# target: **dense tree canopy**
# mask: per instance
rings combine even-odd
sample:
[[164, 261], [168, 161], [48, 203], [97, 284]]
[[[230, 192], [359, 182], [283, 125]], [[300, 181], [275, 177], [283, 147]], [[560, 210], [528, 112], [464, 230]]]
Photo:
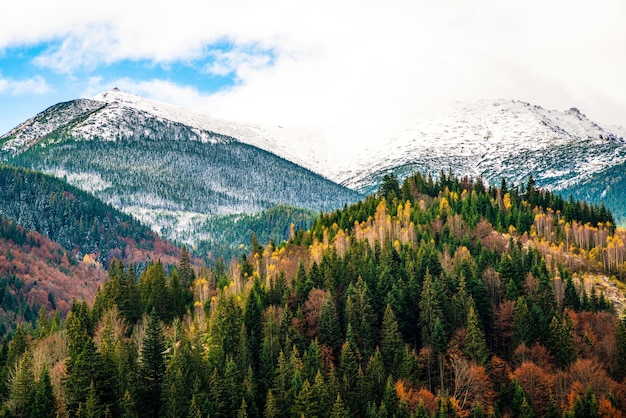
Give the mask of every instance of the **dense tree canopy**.
[[372, 416], [457, 417], [480, 416], [619, 416], [626, 407], [626, 328], [608, 297], [589, 279], [623, 274], [623, 231], [613, 227], [611, 214], [595, 206], [569, 201], [536, 188], [532, 180], [521, 186], [504, 183], [498, 188], [444, 174], [437, 180], [417, 174], [395, 188], [390, 178], [379, 194], [339, 211], [320, 215], [310, 229], [294, 231], [290, 242], [251, 245], [252, 250], [226, 268], [194, 270], [186, 249], [175, 267], [154, 260], [138, 275], [133, 266], [114, 261], [92, 307], [76, 300], [63, 329], [44, 332], [28, 327], [18, 330], [0, 353], [2, 413], [6, 416], [26, 416], [53, 401], [60, 416], [290, 416], [297, 417]]

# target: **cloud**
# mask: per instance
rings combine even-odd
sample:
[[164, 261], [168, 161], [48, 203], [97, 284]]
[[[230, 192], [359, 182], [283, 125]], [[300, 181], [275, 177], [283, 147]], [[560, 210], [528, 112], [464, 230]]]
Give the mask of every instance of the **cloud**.
[[50, 92], [51, 88], [46, 81], [46, 80], [39, 76], [27, 79], [17, 80], [10, 78], [3, 78], [0, 73], [0, 94], [7, 94], [13, 96], [27, 95], [28, 94], [42, 95]]
[[35, 60], [39, 66], [64, 73], [127, 61], [146, 60], [157, 64], [186, 63], [208, 76], [234, 77], [236, 84], [216, 91], [204, 91], [189, 80], [177, 79], [175, 74], [168, 80], [125, 80], [134, 91], [223, 117], [260, 122], [288, 124], [365, 125], [370, 129], [402, 125], [414, 115], [456, 100], [512, 98], [561, 109], [577, 106], [598, 121], [626, 124], [626, 31], [621, 30], [626, 9], [624, 0], [607, 0], [600, 3], [573, 0], [502, 2], [492, 0], [423, 2], [406, 0], [374, 1], [335, 1], [297, 2], [281, 0], [262, 2], [236, 0], [209, 2], [200, 9], [194, 0], [179, 0], [175, 3], [113, 0], [88, 4], [74, 0], [45, 1], [29, 0], [16, 4], [17, 12], [0, 16], [0, 47], [48, 42], [49, 47]]
[[210, 74], [220, 76], [227, 76], [233, 74], [240, 80], [245, 79], [247, 75], [253, 72], [261, 70], [271, 64], [273, 60], [271, 52], [252, 47], [251, 48], [238, 47], [226, 51], [219, 49], [211, 52], [212, 61], [208, 64], [204, 66], [203, 71]]

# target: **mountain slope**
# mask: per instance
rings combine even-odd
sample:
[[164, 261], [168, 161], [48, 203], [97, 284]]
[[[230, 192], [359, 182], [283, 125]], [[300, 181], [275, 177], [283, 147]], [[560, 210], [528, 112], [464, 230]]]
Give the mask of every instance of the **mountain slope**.
[[67, 313], [73, 299], [92, 301], [96, 290], [104, 281], [108, 273], [97, 263], [79, 261], [73, 253], [66, 250], [57, 243], [34, 231], [28, 231], [21, 226], [5, 218], [0, 215], [0, 339], [18, 323], [23, 321], [30, 322], [36, 320], [39, 307], [45, 307], [47, 311], [57, 310], [62, 316]]
[[144, 263], [147, 258], [162, 259], [164, 263], [176, 263], [181, 253], [178, 248], [160, 238], [149, 229], [130, 216], [119, 211], [95, 198], [91, 195], [56, 178], [36, 172], [8, 166], [0, 166], [0, 215], [19, 224], [28, 230], [35, 231], [49, 238], [73, 253], [74, 257], [81, 259], [86, 255], [108, 267], [108, 263], [115, 257], [127, 262]]
[[[134, 215], [158, 232], [167, 232], [169, 238], [178, 239], [190, 225], [200, 223], [212, 216], [240, 213], [255, 213], [281, 203], [316, 211], [332, 210], [359, 199], [361, 195], [271, 153], [244, 143], [228, 135], [244, 129], [235, 124], [216, 124], [221, 133], [209, 129], [212, 122], [198, 121], [195, 114], [152, 102], [114, 90], [91, 99], [83, 99], [57, 105], [21, 125], [0, 139], [5, 159], [12, 164], [46, 172], [61, 178], [126, 212]], [[198, 235], [188, 240], [193, 243], [203, 234], [199, 230]]]

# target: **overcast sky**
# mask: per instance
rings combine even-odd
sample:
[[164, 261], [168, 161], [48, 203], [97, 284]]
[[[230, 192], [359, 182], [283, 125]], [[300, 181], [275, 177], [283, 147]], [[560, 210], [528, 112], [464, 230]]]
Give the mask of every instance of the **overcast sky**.
[[485, 99], [519, 99], [553, 109], [577, 108], [600, 123], [626, 125], [626, 0], [487, 1], [483, 0], [396, 1], [278, 0], [274, 1], [112, 0], [93, 2], [81, 0], [19, 0], [3, 6], [0, 15], [0, 135], [57, 102], [91, 96], [113, 87], [223, 118], [283, 125], [326, 125], [357, 124], [374, 129], [399, 127], [414, 115], [452, 102]]

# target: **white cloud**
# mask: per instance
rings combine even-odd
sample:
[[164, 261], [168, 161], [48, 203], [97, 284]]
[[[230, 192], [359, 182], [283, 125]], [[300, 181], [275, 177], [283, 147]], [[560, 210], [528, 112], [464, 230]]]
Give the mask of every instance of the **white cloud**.
[[[203, 58], [210, 61], [203, 70], [216, 75], [236, 75], [236, 86], [214, 93], [201, 93], [198, 87], [184, 85], [182, 81], [130, 81], [135, 92], [228, 118], [283, 124], [358, 124], [387, 126], [401, 123], [414, 114], [456, 100], [473, 100], [481, 98], [512, 98], [561, 109], [576, 106], [598, 121], [626, 125], [626, 32], [622, 29], [626, 3], [622, 0], [594, 2], [572, 0], [505, 2], [492, 0], [423, 2], [419, 1], [336, 1], [296, 2], [285, 0], [258, 2], [249, 0], [213, 1], [200, 6], [193, 0], [134, 2], [115, 0], [100, 2], [26, 0], [10, 7], [18, 10], [0, 15], [0, 47], [52, 40], [58, 41], [37, 60], [37, 64], [63, 72], [126, 60], [148, 60], [164, 64]], [[223, 43], [233, 46], [231, 50], [216, 53], [212, 48]]]
[[50, 92], [51, 89], [46, 80], [39, 76], [27, 79], [17, 80], [10, 78], [3, 78], [0, 73], [0, 94], [6, 94], [14, 96], [18, 96], [28, 94], [42, 95]]
[[239, 48], [231, 50], [225, 51], [219, 49], [211, 52], [213, 61], [206, 65], [203, 70], [210, 74], [221, 76], [227, 76], [234, 73], [238, 79], [245, 79], [247, 75], [255, 71], [261, 70], [271, 64], [272, 60], [270, 52], [251, 48]]

